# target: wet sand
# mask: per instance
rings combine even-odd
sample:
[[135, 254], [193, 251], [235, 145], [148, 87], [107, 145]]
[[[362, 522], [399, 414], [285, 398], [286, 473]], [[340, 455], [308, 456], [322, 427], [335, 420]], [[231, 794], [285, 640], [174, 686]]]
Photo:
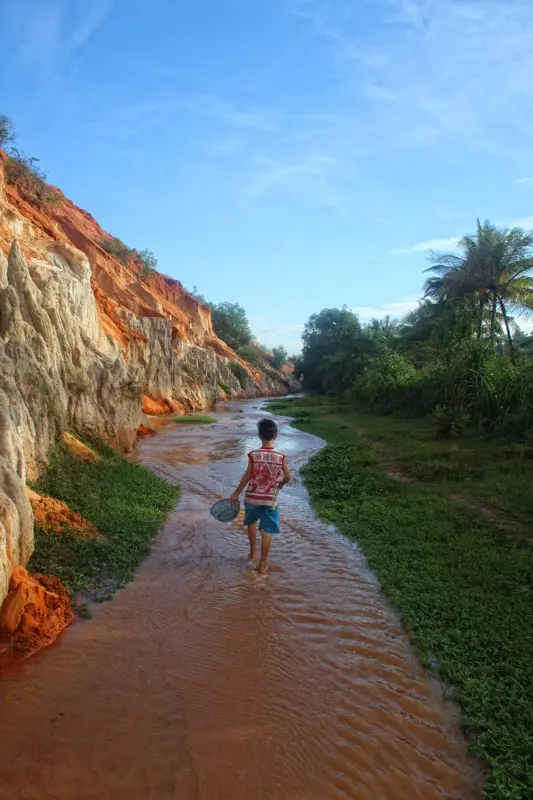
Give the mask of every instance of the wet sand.
[[181, 500], [133, 582], [111, 602], [94, 608], [91, 622], [77, 621], [59, 641], [0, 682], [0, 798], [16, 800], [162, 800], [360, 800], [380, 797], [386, 800], [473, 800], [480, 797], [478, 767], [467, 758], [455, 711], [443, 704], [440, 686], [423, 674], [394, 612], [389, 607], [357, 546], [315, 518], [297, 471], [322, 444], [316, 437], [283, 426], [278, 447], [287, 453], [294, 481], [281, 495], [283, 534], [273, 540], [270, 571], [261, 577], [247, 561], [248, 543], [240, 521], [223, 526], [207, 514], [211, 503], [232, 491], [246, 465], [246, 452], [256, 445], [255, 424], [261, 413], [257, 401], [228, 404], [214, 426], [166, 426], [158, 436], [141, 442], [140, 460], [162, 476], [183, 486]]

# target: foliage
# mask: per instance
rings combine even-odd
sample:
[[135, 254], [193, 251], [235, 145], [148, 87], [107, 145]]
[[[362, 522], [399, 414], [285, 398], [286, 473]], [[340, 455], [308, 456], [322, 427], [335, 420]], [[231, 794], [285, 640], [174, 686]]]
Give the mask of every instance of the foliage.
[[245, 344], [247, 345], [243, 345], [237, 349], [237, 353], [246, 361], [251, 364], [258, 366], [262, 365], [264, 359], [262, 359], [260, 354], [254, 345], [250, 344]]
[[319, 313], [312, 315], [306, 324], [302, 336], [303, 346], [301, 366], [304, 378], [304, 389], [311, 391], [316, 391], [320, 393], [339, 394], [351, 385], [364, 364], [364, 355], [374, 349], [371, 342], [365, 335], [356, 315], [345, 307], [341, 309], [325, 309]]
[[216, 418], [207, 415], [199, 414], [190, 414], [183, 416], [177, 416], [173, 418], [175, 422], [181, 425], [198, 425], [211, 424], [217, 422]]
[[140, 267], [141, 275], [145, 278], [157, 269], [158, 262], [153, 252], [147, 249], [145, 249], [135, 253], [135, 262]]
[[432, 266], [428, 270], [437, 273], [426, 282], [426, 295], [438, 301], [459, 299], [470, 304], [473, 313], [477, 318], [477, 336], [481, 339], [485, 325], [485, 312], [489, 311], [488, 332], [491, 343], [495, 342], [497, 317], [500, 313], [505, 328], [509, 349], [513, 357], [514, 351], [508, 310], [530, 313], [533, 308], [533, 232], [528, 233], [519, 228], [500, 229], [486, 221], [482, 226], [478, 219], [477, 232], [474, 236], [464, 236], [459, 243], [460, 256], [453, 253], [431, 253]]
[[245, 309], [236, 303], [222, 302], [223, 303], [211, 305], [213, 327], [217, 335], [233, 349], [237, 351], [240, 347], [251, 344], [252, 336]]
[[[329, 448], [316, 454], [304, 471], [305, 481], [318, 514], [361, 544], [371, 569], [376, 573], [386, 594], [401, 612], [403, 623], [426, 667], [437, 661], [441, 678], [451, 685], [463, 712], [463, 724], [473, 753], [485, 759], [489, 772], [484, 792], [487, 800], [522, 800], [529, 797], [533, 779], [533, 744], [530, 712], [533, 702], [533, 662], [531, 646], [533, 639], [533, 550], [528, 542], [494, 532], [481, 523], [478, 514], [460, 509], [437, 492], [415, 485], [399, 485], [386, 478], [379, 468], [379, 450], [358, 437], [354, 426], [360, 423], [359, 415], [339, 410], [333, 402], [303, 400], [273, 405], [273, 410], [308, 415], [298, 425], [327, 440]], [[397, 438], [399, 449], [409, 445], [408, 435]], [[449, 444], [432, 440], [431, 448], [450, 448]]]
[[12, 120], [4, 114], [0, 114], [0, 148], [6, 149], [5, 148], [14, 144], [15, 140], [15, 129]]
[[61, 198], [60, 194], [52, 189], [46, 182], [47, 174], [38, 167], [39, 159], [34, 157], [28, 157], [12, 147], [5, 166], [6, 179], [11, 183], [16, 184], [22, 195], [28, 202], [40, 205], [48, 205], [58, 202]]
[[231, 388], [225, 381], [221, 380], [220, 379], [218, 384], [220, 388], [227, 396], [231, 396], [233, 392]]
[[157, 533], [178, 498], [178, 489], [168, 484], [140, 465], [129, 462], [107, 447], [94, 445], [102, 457], [99, 463], [84, 463], [74, 458], [66, 448], [59, 448], [36, 485], [37, 491], [58, 498], [95, 525], [104, 534], [103, 538], [84, 538], [75, 532], [58, 534], [37, 530], [34, 551], [29, 566], [33, 571], [56, 574], [74, 594], [81, 591], [88, 592], [98, 600], [107, 599], [130, 580], [140, 560], [149, 552], [151, 539]]
[[288, 358], [288, 352], [283, 346], [273, 347], [272, 351], [273, 363], [276, 369], [281, 370], [287, 362]]
[[244, 366], [240, 362], [236, 361], [232, 361], [227, 365], [231, 371], [239, 381], [242, 388], [245, 389], [248, 383], [249, 378], [248, 373]]
[[476, 235], [463, 237], [459, 244], [459, 253], [431, 253], [431, 276], [425, 283], [426, 297], [419, 307], [399, 322], [389, 319], [373, 320], [362, 328], [354, 315], [346, 309], [326, 309], [310, 318], [304, 330], [302, 359], [297, 365], [297, 374], [303, 374], [305, 389], [319, 393], [337, 395], [386, 413], [400, 412], [415, 415], [433, 414], [442, 435], [455, 435], [464, 428], [467, 419], [481, 432], [504, 438], [527, 438], [533, 431], [533, 354], [532, 339], [518, 329], [509, 312], [533, 312], [533, 234], [519, 229], [500, 229], [487, 222], [478, 224]]
[[100, 242], [100, 246], [108, 253], [121, 262], [124, 266], [128, 266], [135, 255], [135, 250], [127, 246], [120, 239], [113, 237], [105, 237]]
[[437, 437], [443, 439], [448, 439], [461, 436], [468, 419], [465, 413], [461, 408], [446, 406], [436, 406], [430, 417], [436, 428]]

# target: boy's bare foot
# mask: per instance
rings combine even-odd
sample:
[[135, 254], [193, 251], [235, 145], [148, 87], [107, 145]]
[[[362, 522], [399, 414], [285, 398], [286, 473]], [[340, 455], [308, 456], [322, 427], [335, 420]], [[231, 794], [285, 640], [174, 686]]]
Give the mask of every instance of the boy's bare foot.
[[268, 566], [265, 561], [260, 561], [259, 565], [257, 566], [256, 571], [262, 574], [266, 573], [268, 570]]
[[256, 555], [255, 551], [251, 551], [248, 556], [248, 559], [251, 560], [255, 560], [256, 556]]

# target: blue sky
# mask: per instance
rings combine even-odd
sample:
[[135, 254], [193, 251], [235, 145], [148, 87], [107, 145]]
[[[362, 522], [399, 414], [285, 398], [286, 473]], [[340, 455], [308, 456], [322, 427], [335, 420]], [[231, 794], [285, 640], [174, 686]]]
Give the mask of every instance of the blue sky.
[[209, 299], [238, 301], [246, 308], [259, 340], [298, 350], [300, 330], [310, 314], [324, 307], [347, 305], [365, 318], [390, 313], [397, 317], [414, 306], [420, 294], [427, 247], [451, 247], [454, 238], [474, 230], [476, 217], [533, 228], [533, 0], [1, 0], [0, 111], [14, 118], [22, 150], [39, 157], [51, 180], [96, 217], [103, 227], [132, 246], [154, 250], [162, 271], [203, 292]]

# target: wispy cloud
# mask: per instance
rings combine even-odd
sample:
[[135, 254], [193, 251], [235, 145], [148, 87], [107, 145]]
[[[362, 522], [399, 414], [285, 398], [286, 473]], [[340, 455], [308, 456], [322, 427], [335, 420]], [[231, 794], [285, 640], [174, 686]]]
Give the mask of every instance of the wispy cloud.
[[[505, 4], [490, 0], [374, 0], [355, 3], [351, 0], [286, 0], [290, 12], [310, 26], [333, 53], [349, 81], [374, 106], [364, 119], [368, 135], [373, 135], [376, 144], [386, 140], [391, 147], [459, 145], [514, 159], [529, 146], [533, 125], [528, 111], [533, 100], [533, 86], [529, 78], [533, 70], [533, 19], [530, 0], [506, 0]], [[357, 24], [365, 10], [379, 24], [370, 26]], [[486, 86], [498, 86], [497, 91], [487, 93]]]
[[0, 23], [3, 29], [4, 39], [15, 43], [15, 57], [27, 66], [42, 70], [46, 77], [53, 69], [62, 65], [96, 33], [112, 10], [115, 0], [87, 0], [83, 3], [75, 3], [68, 0], [6, 0], [0, 11]]
[[180, 102], [180, 106], [188, 112], [212, 118], [233, 128], [261, 131], [269, 131], [275, 127], [278, 115], [273, 109], [257, 107], [243, 107], [221, 99], [214, 95], [204, 95], [196, 97], [185, 99]]
[[521, 177], [516, 179], [513, 182], [514, 185], [523, 185], [529, 183], [532, 179], [528, 177]]
[[375, 318], [381, 318], [385, 316], [389, 316], [393, 318], [401, 318], [418, 307], [419, 299], [415, 298], [409, 298], [399, 301], [394, 301], [376, 306], [357, 306], [352, 309], [360, 318], [363, 322]]
[[430, 240], [419, 242], [409, 246], [393, 249], [388, 251], [387, 255], [395, 255], [413, 253], [424, 252], [432, 250], [442, 250], [455, 248], [460, 240], [460, 237], [450, 237], [444, 238]]
[[274, 326], [270, 325], [261, 317], [250, 319], [251, 326], [254, 333], [260, 343], [268, 347], [273, 347], [283, 345], [290, 351], [298, 351], [301, 346], [301, 335], [304, 328], [304, 323], [296, 323], [285, 325]]

